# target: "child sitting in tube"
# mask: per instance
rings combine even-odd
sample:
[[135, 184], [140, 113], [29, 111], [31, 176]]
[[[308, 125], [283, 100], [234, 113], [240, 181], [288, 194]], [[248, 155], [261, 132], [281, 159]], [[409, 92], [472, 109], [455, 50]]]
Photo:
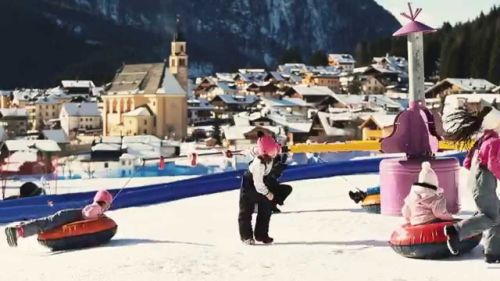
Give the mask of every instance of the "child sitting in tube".
[[54, 229], [63, 225], [78, 221], [98, 218], [104, 215], [104, 214], [111, 206], [114, 197], [107, 190], [101, 190], [96, 193], [93, 200], [93, 203], [87, 205], [82, 209], [68, 209], [62, 210], [50, 216], [34, 220], [11, 227], [4, 228], [8, 244], [11, 247], [16, 247], [18, 238], [21, 237], [25, 238], [37, 234]]
[[432, 168], [430, 162], [422, 162], [422, 170], [421, 170], [417, 182], [412, 185], [410, 192], [404, 201], [404, 205], [402, 209], [402, 213], [407, 223], [414, 225], [418, 225], [442, 221], [449, 221], [453, 220], [452, 215], [446, 210], [446, 200], [444, 196], [443, 189], [439, 187], [438, 177]]

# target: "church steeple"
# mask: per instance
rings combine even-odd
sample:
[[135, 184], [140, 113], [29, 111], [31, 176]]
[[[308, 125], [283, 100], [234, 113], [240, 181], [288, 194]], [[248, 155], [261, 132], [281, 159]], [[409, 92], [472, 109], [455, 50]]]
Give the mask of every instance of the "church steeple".
[[187, 91], [188, 83], [188, 64], [187, 45], [184, 38], [183, 34], [181, 31], [180, 15], [177, 15], [176, 24], [176, 29], [174, 33], [173, 39], [171, 43], [171, 53], [169, 59], [169, 67], [171, 72], [177, 79], [180, 85]]

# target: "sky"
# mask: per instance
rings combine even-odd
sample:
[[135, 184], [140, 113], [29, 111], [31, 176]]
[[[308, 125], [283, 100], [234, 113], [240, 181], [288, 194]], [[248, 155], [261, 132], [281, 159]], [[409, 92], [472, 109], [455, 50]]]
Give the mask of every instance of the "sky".
[[500, 7], [500, 0], [414, 0], [410, 1], [402, 0], [374, 0], [386, 9], [393, 13], [398, 20], [403, 24], [408, 22], [408, 20], [400, 15], [401, 12], [408, 12], [407, 2], [411, 2], [413, 8], [422, 8], [423, 10], [417, 19], [418, 20], [432, 27], [436, 28], [441, 27], [442, 23], [446, 21], [451, 23], [452, 25], [458, 22], [463, 22], [473, 19], [479, 15], [482, 10], [486, 15], [494, 5]]

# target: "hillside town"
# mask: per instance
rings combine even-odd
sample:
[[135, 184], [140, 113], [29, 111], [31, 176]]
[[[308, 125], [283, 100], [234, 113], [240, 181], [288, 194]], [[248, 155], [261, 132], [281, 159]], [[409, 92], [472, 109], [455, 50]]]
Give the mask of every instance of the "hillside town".
[[[53, 169], [53, 156], [61, 157], [80, 154], [90, 156], [89, 162], [118, 161], [123, 158], [141, 161], [179, 155], [181, 143], [195, 142], [197, 147], [203, 149], [217, 147], [221, 149], [240, 150], [248, 148], [255, 143], [259, 131], [273, 135], [284, 143], [325, 143], [355, 140], [377, 140], [391, 135], [396, 115], [408, 106], [408, 63], [406, 58], [391, 56], [374, 57], [370, 65], [358, 66], [354, 57], [349, 54], [328, 54], [326, 66], [312, 66], [300, 63], [288, 63], [280, 65], [275, 70], [257, 69], [241, 69], [233, 73], [217, 73], [203, 77], [189, 78], [188, 45], [181, 32], [177, 30], [171, 43], [170, 54], [162, 63], [123, 64], [109, 83], [97, 86], [90, 80], [64, 80], [51, 89], [24, 89], [2, 90], [0, 97], [0, 134], [2, 142], [2, 160], [13, 173], [20, 171], [34, 173]], [[500, 99], [500, 87], [484, 79], [464, 78], [445, 78], [436, 83], [426, 82], [426, 106], [437, 115], [442, 115], [446, 109], [462, 107], [478, 110], [487, 103], [497, 106], [495, 101]], [[17, 153], [32, 154], [24, 162], [13, 163]]]

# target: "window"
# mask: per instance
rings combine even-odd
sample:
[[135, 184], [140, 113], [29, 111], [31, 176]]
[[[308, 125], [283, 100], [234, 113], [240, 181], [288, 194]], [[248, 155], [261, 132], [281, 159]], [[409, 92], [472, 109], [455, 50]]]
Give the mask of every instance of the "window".
[[24, 124], [24, 122], [22, 121], [18, 123], [20, 124], [18, 125], [23, 126]]
[[184, 52], [184, 47], [182, 44], [180, 47], [180, 51], [183, 52]]
[[49, 107], [47, 104], [45, 108], [48, 109]]
[[156, 127], [156, 117], [154, 117], [153, 120], [153, 127]]
[[186, 66], [186, 62], [185, 59], [180, 59], [179, 62], [179, 66], [183, 66], [181, 67]]
[[104, 164], [104, 168], [108, 168], [108, 163], [106, 161]]
[[83, 122], [83, 118], [80, 118], [80, 122]]
[[47, 116], [49, 116], [48, 112], [45, 112], [45, 116], [49, 117]]
[[147, 134], [147, 130], [146, 129], [142, 131], [144, 132], [142, 133]]
[[52, 105], [52, 109], [55, 109], [55, 105]]
[[147, 120], [144, 120], [144, 125], [147, 125]]

